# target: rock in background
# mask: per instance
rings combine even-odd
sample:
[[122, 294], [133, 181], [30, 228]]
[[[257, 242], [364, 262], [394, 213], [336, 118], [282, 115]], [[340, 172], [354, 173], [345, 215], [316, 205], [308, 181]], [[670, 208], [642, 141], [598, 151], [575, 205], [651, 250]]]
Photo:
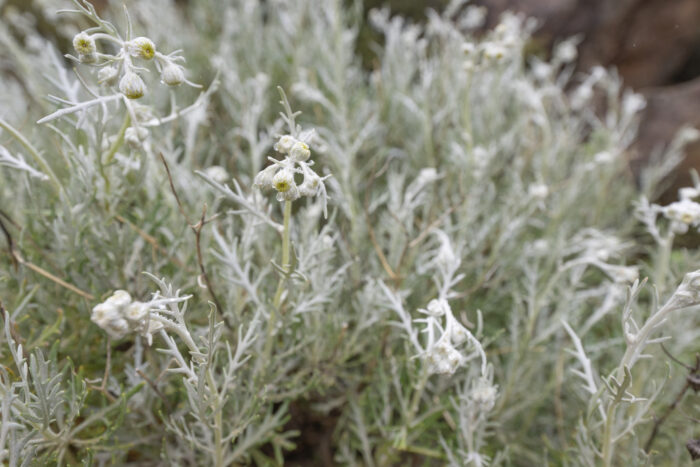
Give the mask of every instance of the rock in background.
[[[638, 140], [631, 151], [630, 157], [644, 161], [656, 150], [668, 143], [679, 128], [684, 125], [700, 127], [700, 1], [696, 0], [479, 0], [474, 3], [488, 7], [488, 25], [494, 25], [504, 10], [518, 11], [538, 19], [541, 25], [536, 36], [546, 47], [568, 37], [577, 36], [581, 38], [578, 66], [582, 71], [597, 65], [617, 68], [625, 83], [644, 95], [648, 102], [642, 118]], [[687, 158], [677, 172], [676, 187], [686, 185], [690, 179], [688, 173], [691, 168], [700, 169], [700, 142], [687, 147]], [[675, 189], [667, 195], [675, 199]]]

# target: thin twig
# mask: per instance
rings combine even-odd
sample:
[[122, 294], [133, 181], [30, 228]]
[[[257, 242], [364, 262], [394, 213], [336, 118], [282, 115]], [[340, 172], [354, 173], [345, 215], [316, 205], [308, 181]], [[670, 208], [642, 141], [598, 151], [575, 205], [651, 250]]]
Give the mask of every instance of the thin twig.
[[163, 394], [158, 388], [155, 382], [151, 379], [138, 368], [135, 372], [140, 376], [146, 381], [156, 394], [163, 402], [166, 408], [166, 413], [171, 413], [171, 405], [167, 399]]
[[201, 276], [209, 292], [216, 307], [223, 319], [226, 326], [232, 331], [233, 327], [223, 313], [223, 308], [215, 292], [212, 284], [205, 268], [201, 248], [201, 234], [203, 227], [212, 219], [206, 220], [207, 205], [204, 204], [202, 215], [199, 222], [194, 226], [192, 226], [195, 234], [195, 242], [198, 264], [201, 272]]
[[[373, 167], [372, 173], [369, 178], [365, 192], [363, 207], [363, 209], [371, 242], [379, 260], [384, 270], [395, 283], [399, 281], [399, 276], [394, 271], [388, 261], [376, 239], [376, 236], [370, 219], [369, 208], [369, 194], [376, 178], [376, 174]], [[388, 165], [388, 160], [386, 165]]]
[[19, 262], [15, 254], [14, 249], [14, 244], [13, 239], [10, 233], [4, 224], [1, 218], [0, 221], [0, 228], [5, 236], [8, 245], [8, 249], [13, 265], [16, 271]]
[[121, 215], [118, 214], [114, 217], [120, 222], [127, 225], [152, 246], [152, 248], [160, 252], [169, 257], [172, 262], [179, 267], [192, 271], [190, 267], [186, 265], [176, 257], [170, 254], [164, 247], [159, 244], [157, 239]]
[[215, 292], [204, 265], [201, 249], [201, 233], [204, 226], [216, 218], [216, 216], [206, 220], [207, 204], [204, 205], [200, 220], [195, 224], [191, 221], [187, 215], [175, 188], [172, 176], [168, 165], [162, 153], [158, 154], [165, 168], [171, 190], [174, 196], [180, 212], [189, 226], [193, 231], [195, 235], [195, 244], [198, 264], [201, 274], [200, 276], [204, 282], [218, 312], [224, 323], [229, 330], [233, 330], [233, 326], [226, 317], [223, 312], [223, 308]]
[[[14, 264], [18, 263], [26, 267], [69, 290], [89, 300], [93, 300], [94, 296], [63, 280], [42, 268], [24, 259], [15, 248], [15, 245], [11, 235], [1, 219], [0, 220], [0, 230], [2, 230], [7, 240], [9, 252]], [[3, 216], [7, 217], [4, 213]]]
[[684, 385], [669, 406], [665, 410], [661, 416], [655, 420], [652, 431], [645, 445], [644, 450], [645, 452], [649, 453], [654, 440], [658, 433], [661, 426], [681, 401], [687, 391], [692, 388], [697, 390], [700, 367], [700, 355], [696, 355], [696, 362], [694, 368], [680, 361], [670, 354], [663, 344], [661, 344], [662, 349], [668, 357], [685, 368], [689, 371]]

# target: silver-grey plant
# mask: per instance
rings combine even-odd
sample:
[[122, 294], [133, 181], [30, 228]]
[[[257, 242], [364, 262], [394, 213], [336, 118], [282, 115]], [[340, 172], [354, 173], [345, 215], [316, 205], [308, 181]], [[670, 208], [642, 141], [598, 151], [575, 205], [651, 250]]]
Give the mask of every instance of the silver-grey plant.
[[[418, 24], [384, 10], [362, 11], [361, 3], [336, 0], [128, 1], [126, 10], [97, 9], [83, 0], [34, 2], [34, 14], [48, 20], [57, 41], [74, 49], [58, 51], [28, 15], [0, 2], [0, 74], [0, 410], [0, 463], [11, 465], [281, 465], [286, 462], [326, 465], [678, 465], [688, 460], [685, 445], [698, 431], [679, 411], [653, 426], [685, 383], [685, 369], [670, 364], [659, 344], [681, 361], [698, 351], [699, 254], [677, 239], [700, 226], [700, 181], [680, 191], [679, 201], [663, 207], [653, 203], [696, 131], [687, 129], [636, 177], [629, 172], [627, 155], [645, 99], [627, 90], [614, 70], [575, 71], [576, 39], [559, 43], [548, 61], [525, 53], [534, 22], [508, 13], [493, 30], [477, 33], [485, 18], [485, 9], [456, 0]], [[692, 397], [680, 401], [685, 414], [696, 410]]]

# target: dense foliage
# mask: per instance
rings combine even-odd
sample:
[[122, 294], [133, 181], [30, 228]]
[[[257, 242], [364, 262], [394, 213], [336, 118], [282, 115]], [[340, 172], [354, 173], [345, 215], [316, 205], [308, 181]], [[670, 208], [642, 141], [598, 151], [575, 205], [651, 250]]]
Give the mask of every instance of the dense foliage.
[[0, 26], [0, 228], [0, 301], [3, 313], [0, 353], [0, 459], [10, 465], [276, 465], [288, 462], [353, 465], [580, 465], [676, 465], [689, 459], [685, 444], [695, 435], [692, 398], [655, 425], [684, 387], [688, 370], [668, 359], [659, 343], [678, 359], [692, 365], [700, 289], [697, 253], [679, 248], [673, 240], [700, 223], [697, 186], [686, 189], [672, 206], [650, 204], [695, 132], [687, 130], [636, 178], [625, 159], [644, 99], [625, 90], [615, 73], [601, 69], [575, 75], [576, 41], [559, 43], [548, 62], [524, 54], [533, 23], [507, 14], [494, 30], [477, 34], [485, 12], [457, 0], [419, 25], [382, 11], [362, 12], [359, 3], [314, 0], [127, 2], [128, 9], [96, 12], [89, 3], [54, 1], [35, 6], [72, 50], [56, 50], [35, 18], [6, 6]]

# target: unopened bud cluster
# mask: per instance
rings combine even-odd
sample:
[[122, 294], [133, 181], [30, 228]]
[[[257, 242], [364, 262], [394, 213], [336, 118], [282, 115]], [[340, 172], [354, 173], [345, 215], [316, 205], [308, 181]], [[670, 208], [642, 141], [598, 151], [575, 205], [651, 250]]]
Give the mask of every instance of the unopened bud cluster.
[[[320, 177], [311, 167], [314, 161], [310, 161], [311, 151], [307, 143], [290, 135], [282, 135], [274, 146], [275, 150], [287, 156], [282, 160], [271, 159], [272, 164], [258, 173], [254, 180], [254, 186], [262, 190], [273, 189], [277, 192], [277, 201], [294, 201], [302, 196], [313, 197], [319, 194], [325, 195], [325, 187], [323, 182], [327, 177]], [[296, 175], [300, 175], [302, 180], [298, 185], [296, 181]]]
[[[141, 60], [147, 62], [154, 62], [155, 67], [160, 74], [161, 82], [169, 86], [178, 86], [183, 83], [194, 85], [186, 80], [183, 67], [177, 62], [182, 62], [183, 58], [175, 54], [165, 55], [157, 51], [156, 45], [149, 37], [139, 37], [126, 41], [100, 33], [91, 35], [86, 31], [82, 31], [73, 38], [73, 46], [78, 55], [77, 60], [82, 63], [89, 64], [99, 67], [98, 78], [99, 83], [109, 87], [117, 85], [119, 92], [130, 99], [139, 99], [147, 93], [147, 85], [139, 73], [143, 68], [134, 66], [134, 60]], [[105, 39], [121, 44], [118, 52], [114, 55], [99, 52], [96, 41], [100, 39]]]
[[91, 320], [103, 329], [112, 337], [116, 339], [122, 338], [131, 332], [136, 332], [148, 337], [163, 327], [162, 323], [150, 319], [149, 304], [137, 301], [133, 301], [129, 293], [123, 290], [117, 290], [107, 299], [103, 302], [97, 305], [92, 309]]
[[429, 373], [434, 373], [451, 375], [466, 362], [466, 358], [457, 348], [467, 341], [470, 333], [454, 316], [446, 299], [433, 299], [428, 304], [426, 310], [418, 310], [429, 316], [425, 319], [417, 320], [426, 323], [429, 330], [439, 329], [441, 333], [436, 339], [432, 336], [423, 355]]
[[467, 41], [463, 42], [461, 47], [464, 55], [464, 61], [463, 66], [466, 71], [470, 72], [480, 65], [487, 63], [492, 63], [499, 62], [509, 56], [518, 54], [518, 51], [522, 44], [523, 31], [524, 27], [521, 19], [513, 15], [506, 14], [491, 34], [490, 40], [486, 40], [479, 43]]

